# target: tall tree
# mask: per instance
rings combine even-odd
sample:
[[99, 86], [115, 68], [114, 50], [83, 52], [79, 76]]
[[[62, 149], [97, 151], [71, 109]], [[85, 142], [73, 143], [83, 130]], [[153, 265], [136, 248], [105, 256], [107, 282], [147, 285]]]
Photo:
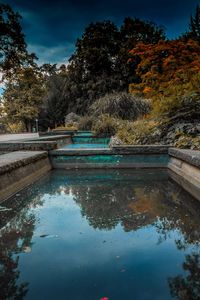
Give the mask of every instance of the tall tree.
[[188, 41], [186, 40], [192, 39], [198, 41], [200, 44], [200, 9], [199, 5], [197, 5], [196, 10], [194, 14], [195, 15], [191, 15], [189, 25], [189, 30], [184, 34], [180, 37], [182, 39]]
[[15, 76], [15, 80], [8, 81], [6, 82], [5, 91], [3, 95], [3, 99], [4, 111], [9, 122], [13, 123], [22, 121], [27, 131], [31, 131], [32, 128], [35, 124], [35, 119], [38, 118], [39, 111], [41, 106], [45, 91], [45, 86], [43, 82], [43, 78], [41, 73], [38, 69], [30, 67], [26, 67], [28, 68], [22, 68], [17, 71]]
[[37, 57], [33, 54], [29, 54], [27, 51], [24, 35], [21, 27], [20, 20], [21, 22], [21, 17], [18, 13], [14, 12], [10, 6], [4, 4], [0, 4], [0, 71], [5, 75], [10, 77], [16, 70], [18, 68], [23, 65], [26, 66], [33, 63], [33, 60]]
[[108, 93], [120, 91], [127, 91], [129, 83], [139, 80], [137, 75], [133, 73], [133, 68], [136, 64], [127, 60], [130, 56], [129, 51], [140, 41], [147, 43], [157, 43], [161, 39], [165, 38], [163, 29], [153, 23], [136, 19], [126, 18], [120, 30], [110, 21], [99, 22], [90, 24], [85, 30], [81, 39], [77, 40], [75, 52], [72, 56], [68, 68], [68, 78], [64, 87], [63, 94], [63, 101], [65, 101], [67, 110], [82, 114], [86, 113], [89, 108], [94, 101]]
[[53, 128], [60, 124], [64, 124], [64, 116], [65, 118], [67, 108], [66, 107], [67, 105], [63, 96], [63, 92], [64, 88], [67, 78], [65, 64], [58, 68], [54, 65], [45, 64], [39, 69], [43, 72], [45, 80], [46, 91], [41, 108], [39, 115], [40, 124], [44, 130], [49, 127]]
[[197, 5], [195, 15], [193, 16], [191, 16], [190, 25], [189, 24], [190, 32], [189, 34], [190, 38], [191, 38], [198, 41], [200, 44], [200, 9], [199, 5]]
[[130, 60], [131, 56], [130, 52], [137, 44], [141, 42], [145, 44], [157, 44], [161, 40], [165, 40], [165, 35], [164, 28], [155, 24], [155, 23], [149, 21], [145, 21], [138, 18], [134, 18], [126, 17], [120, 29], [120, 33], [119, 37], [120, 43], [120, 49], [116, 63], [116, 68], [118, 68], [121, 75], [121, 80], [128, 88], [129, 83], [133, 82], [137, 83], [140, 82], [140, 78], [139, 78], [134, 70], [140, 61], [138, 60]]

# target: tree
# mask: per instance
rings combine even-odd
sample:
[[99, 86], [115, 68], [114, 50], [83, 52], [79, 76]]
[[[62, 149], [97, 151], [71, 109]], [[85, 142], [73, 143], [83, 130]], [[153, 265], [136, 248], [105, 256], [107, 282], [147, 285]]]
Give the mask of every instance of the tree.
[[23, 122], [24, 125], [27, 131], [31, 131], [32, 127], [35, 123], [35, 118], [37, 118], [44, 95], [45, 91], [45, 86], [43, 82], [43, 78], [41, 73], [38, 69], [31, 67], [20, 69], [16, 72], [15, 79], [16, 80], [6, 81], [5, 91], [3, 95], [4, 112], [8, 121], [12, 123], [19, 122]]
[[70, 59], [70, 63], [67, 69], [67, 79], [65, 82], [63, 93], [63, 100], [66, 104], [67, 113], [71, 111], [80, 114], [85, 114], [94, 101], [104, 96], [109, 93], [127, 91], [129, 83], [137, 81], [138, 77], [133, 74], [133, 68], [137, 65], [131, 61], [127, 62], [130, 55], [128, 51], [140, 41], [147, 43], [155, 43], [164, 38], [163, 29], [153, 23], [136, 19], [126, 18], [122, 26], [119, 30], [115, 24], [110, 21], [91, 23], [85, 30], [82, 37], [77, 40], [75, 52]]
[[190, 21], [189, 27], [189, 31], [184, 37], [198, 41], [200, 44], [200, 9], [199, 5], [197, 5], [196, 10], [194, 16], [191, 16]]
[[28, 66], [29, 64], [33, 64], [33, 60], [36, 58], [35, 54], [28, 54], [27, 50], [23, 32], [20, 24], [21, 16], [17, 13], [15, 13], [9, 5], [0, 4], [0, 71], [3, 72], [4, 76], [11, 76], [16, 70], [18, 68], [23, 65]]
[[131, 57], [130, 52], [131, 49], [135, 48], [137, 44], [141, 42], [145, 44], [157, 44], [161, 40], [165, 40], [164, 28], [159, 26], [154, 23], [149, 21], [145, 21], [137, 18], [126, 17], [120, 29], [120, 49], [117, 62], [115, 67], [118, 67], [121, 74], [122, 79], [127, 85], [132, 82], [136, 82], [136, 83], [140, 82], [140, 79], [134, 71], [139, 61], [135, 60], [135, 61], [128, 59]]
[[186, 43], [182, 40], [175, 40], [171, 41], [160, 41], [157, 45], [140, 43], [129, 52], [132, 56], [131, 61], [141, 61], [137, 66], [136, 73], [141, 79], [141, 83], [137, 84], [134, 83], [130, 85], [130, 92], [138, 92], [152, 96], [151, 95], [158, 92], [162, 93], [170, 86], [174, 84], [180, 83], [184, 83], [188, 81], [193, 73], [199, 72], [200, 68], [200, 59], [199, 55], [200, 51], [200, 45], [195, 41], [189, 39]]
[[65, 72], [61, 69], [59, 69], [54, 72], [49, 74], [49, 75], [46, 79], [46, 92], [40, 112], [39, 117], [40, 123], [43, 128], [51, 127], [52, 128], [56, 127], [56, 125], [65, 123], [64, 122], [64, 118], [66, 114], [66, 103], [64, 100], [63, 95], [63, 91], [65, 83], [66, 78], [65, 77]]
[[70, 59], [70, 64], [68, 67], [68, 79], [63, 94], [69, 110], [79, 114], [84, 114], [95, 100], [96, 99], [110, 91], [124, 89], [119, 85], [120, 80], [115, 72], [116, 60], [119, 50], [119, 35], [117, 27], [110, 21], [102, 21], [104, 22], [91, 23], [85, 30], [81, 39], [77, 40], [75, 52]]

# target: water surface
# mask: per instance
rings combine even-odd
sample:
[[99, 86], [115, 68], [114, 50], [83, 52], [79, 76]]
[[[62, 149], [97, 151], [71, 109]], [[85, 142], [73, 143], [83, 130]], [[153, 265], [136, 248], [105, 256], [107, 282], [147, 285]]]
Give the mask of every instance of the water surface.
[[108, 144], [98, 143], [100, 144], [96, 143], [93, 144], [89, 143], [78, 143], [74, 144], [68, 144], [64, 146], [63, 146], [59, 149], [82, 149], [84, 148], [89, 149], [87, 148], [92, 149], [107, 148], [109, 147]]
[[180, 187], [172, 181], [164, 171], [151, 171], [117, 170], [73, 171], [53, 171], [33, 185], [3, 204], [0, 209], [0, 299], [37, 299], [98, 300], [106, 296], [109, 300], [184, 299], [200, 299], [200, 205]]

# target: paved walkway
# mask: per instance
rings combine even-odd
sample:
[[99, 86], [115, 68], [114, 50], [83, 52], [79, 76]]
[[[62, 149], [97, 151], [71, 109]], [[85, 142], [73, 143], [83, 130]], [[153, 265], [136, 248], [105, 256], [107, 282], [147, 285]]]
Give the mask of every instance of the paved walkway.
[[15, 141], [19, 141], [32, 139], [37, 138], [39, 137], [38, 133], [24, 133], [20, 134], [0, 134], [0, 143], [2, 142]]

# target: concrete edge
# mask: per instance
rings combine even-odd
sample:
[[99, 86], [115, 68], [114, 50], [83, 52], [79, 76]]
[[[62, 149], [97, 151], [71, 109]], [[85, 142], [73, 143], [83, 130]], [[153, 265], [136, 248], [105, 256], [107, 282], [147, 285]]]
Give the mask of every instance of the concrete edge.
[[48, 174], [46, 173], [52, 169], [51, 165], [47, 156], [37, 161], [20, 167], [21, 168], [13, 169], [11, 172], [7, 172], [1, 175], [0, 176], [0, 191], [1, 189], [0, 198], [0, 203], [7, 200], [7, 199], [11, 197], [18, 192], [41, 178], [42, 176]]
[[117, 145], [119, 146], [114, 146], [111, 148], [113, 152], [118, 153], [129, 154], [127, 153], [136, 154], [168, 154], [168, 151], [170, 147], [170, 145]]
[[[0, 168], [0, 175], [13, 171], [15, 169], [28, 165], [44, 158], [47, 158], [48, 156], [48, 152], [42, 151], [44, 152], [27, 152], [15, 151], [17, 152], [12, 152], [5, 154], [1, 155], [5, 161], [5, 163], [2, 163], [1, 161]], [[11, 161], [8, 159], [12, 156], [10, 155], [14, 155], [15, 157], [16, 158], [12, 161]], [[23, 157], [24, 152], [25, 153], [30, 155], [26, 157]], [[20, 157], [21, 154], [21, 159]]]
[[177, 158], [190, 164], [199, 168], [200, 168], [200, 151], [196, 150], [185, 149], [171, 148], [169, 150], [169, 155], [173, 157]]

